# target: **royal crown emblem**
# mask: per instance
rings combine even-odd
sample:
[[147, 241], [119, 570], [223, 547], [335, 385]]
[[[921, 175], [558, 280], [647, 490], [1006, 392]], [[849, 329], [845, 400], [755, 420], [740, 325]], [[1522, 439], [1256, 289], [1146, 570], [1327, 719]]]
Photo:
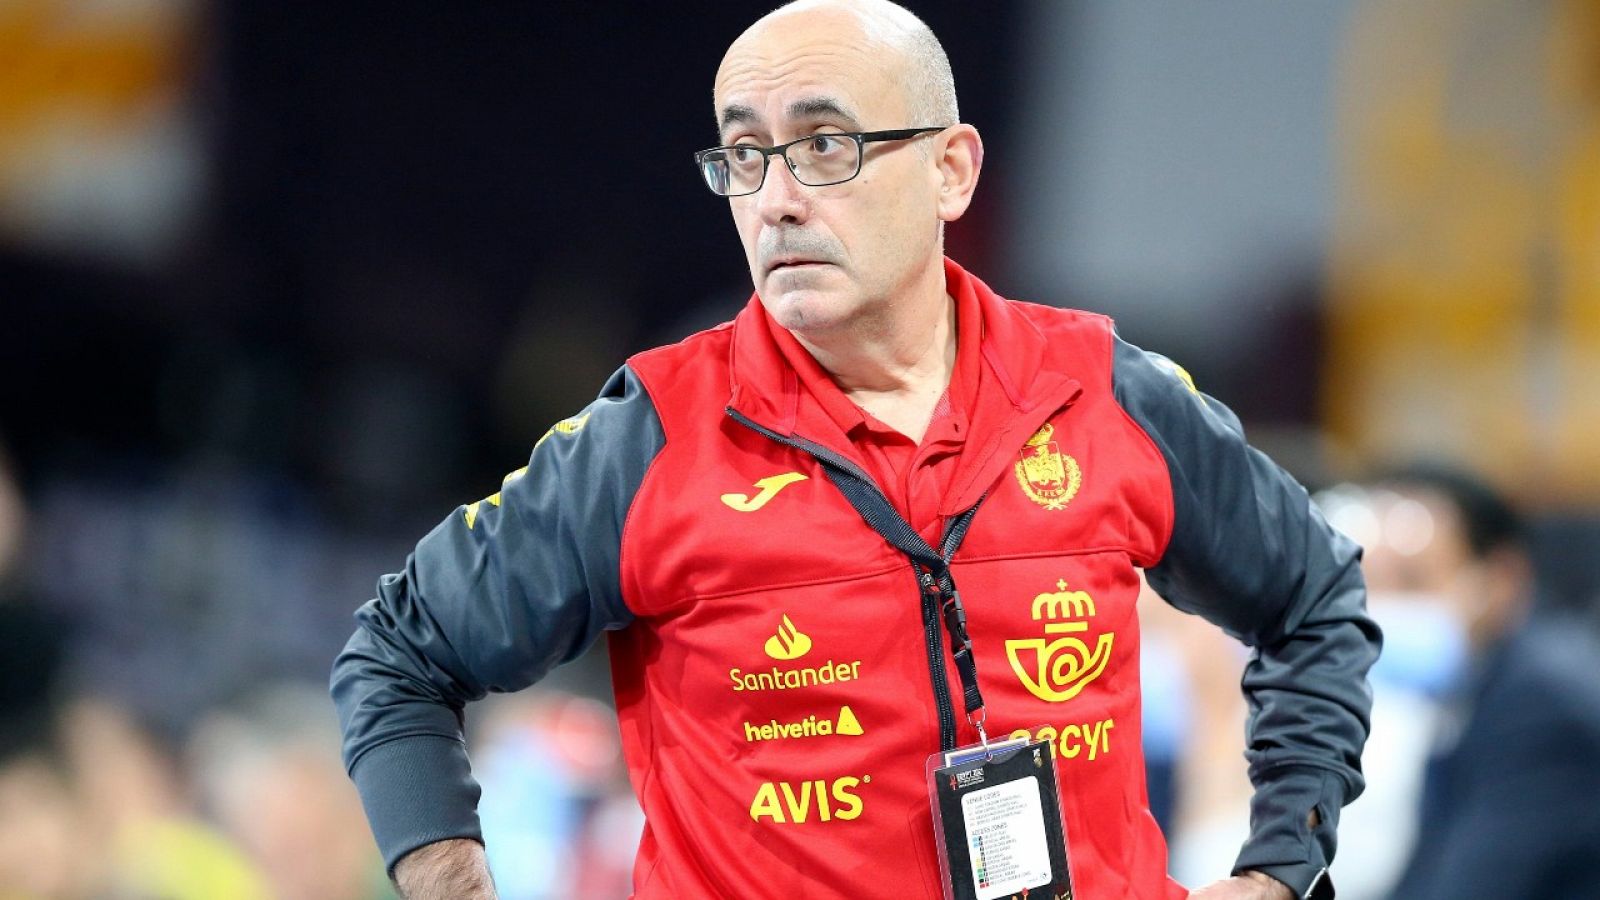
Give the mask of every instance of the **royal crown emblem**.
[[1069, 590], [1065, 579], [1057, 582], [1058, 591], [1038, 594], [1033, 600], [1031, 611], [1034, 621], [1043, 621], [1043, 637], [1006, 640], [1005, 648], [1012, 670], [1032, 695], [1047, 702], [1063, 702], [1075, 696], [1102, 673], [1110, 659], [1115, 636], [1111, 632], [1097, 635], [1092, 651], [1085, 639], [1090, 625], [1086, 620], [1096, 617], [1094, 601], [1086, 591]]
[[1082, 479], [1081, 469], [1074, 457], [1061, 453], [1053, 439], [1053, 426], [1047, 422], [1027, 441], [1014, 468], [1017, 480], [1024, 493], [1032, 500], [1048, 510], [1058, 510], [1064, 508], [1078, 492]]

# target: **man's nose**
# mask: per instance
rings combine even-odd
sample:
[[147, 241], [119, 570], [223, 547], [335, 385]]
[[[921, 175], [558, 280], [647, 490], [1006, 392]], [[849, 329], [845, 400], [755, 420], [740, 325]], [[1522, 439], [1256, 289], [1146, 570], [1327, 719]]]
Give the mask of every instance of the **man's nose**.
[[807, 218], [810, 200], [809, 189], [798, 181], [782, 156], [774, 156], [770, 160], [764, 183], [757, 195], [758, 207], [762, 221], [771, 226], [783, 222], [803, 222]]

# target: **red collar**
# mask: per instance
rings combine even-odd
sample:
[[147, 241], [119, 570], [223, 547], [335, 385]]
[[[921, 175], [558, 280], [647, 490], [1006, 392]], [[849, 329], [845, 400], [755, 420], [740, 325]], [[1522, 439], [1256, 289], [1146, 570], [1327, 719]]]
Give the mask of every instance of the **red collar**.
[[[1051, 370], [1046, 338], [1013, 301], [1003, 298], [947, 257], [945, 261], [946, 292], [957, 301], [959, 337], [953, 401], [969, 421], [969, 439], [944, 512], [951, 515], [971, 505], [993, 479], [990, 470], [1011, 457], [1047, 416], [1076, 396], [1077, 382], [1067, 372]], [[860, 464], [847, 430], [864, 421], [862, 413], [835, 385], [792, 335], [770, 320], [758, 296], [754, 295], [732, 324], [730, 408], [780, 434], [803, 437]], [[969, 335], [979, 335], [974, 348]], [[817, 403], [805, 402], [814, 392]]]
[[[832, 432], [831, 425], [848, 438], [853, 438], [857, 429], [892, 430], [869, 415], [840, 389], [835, 381], [788, 330], [777, 325], [763, 309], [759, 317], [786, 364], [796, 372], [800, 386], [816, 403], [818, 413], [826, 416], [830, 422], [806, 421], [808, 403], [797, 403], [796, 430], [807, 434]], [[967, 432], [967, 411], [974, 408], [980, 375], [980, 340], [958, 340], [955, 368], [947, 393], [952, 421], [959, 422], [958, 433]], [[957, 281], [947, 280], [956, 305], [958, 335], [981, 335], [983, 322], [978, 299], [970, 278]]]

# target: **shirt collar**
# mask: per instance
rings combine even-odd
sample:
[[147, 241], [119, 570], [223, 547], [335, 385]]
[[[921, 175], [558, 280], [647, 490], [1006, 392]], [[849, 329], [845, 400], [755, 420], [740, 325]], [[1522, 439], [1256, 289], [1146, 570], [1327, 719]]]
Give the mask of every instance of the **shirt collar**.
[[[941, 405], [948, 404], [948, 416], [954, 434], [966, 434], [968, 411], [973, 408], [982, 363], [983, 315], [972, 277], [952, 262], [945, 261], [945, 290], [956, 306], [957, 346], [955, 365]], [[833, 379], [790, 331], [776, 324], [761, 306], [760, 319], [765, 333], [787, 366], [797, 376], [799, 388], [804, 390], [841, 434], [852, 438], [857, 428], [886, 434], [894, 431], [866, 413], [841, 390]], [[759, 307], [759, 298], [752, 299]]]

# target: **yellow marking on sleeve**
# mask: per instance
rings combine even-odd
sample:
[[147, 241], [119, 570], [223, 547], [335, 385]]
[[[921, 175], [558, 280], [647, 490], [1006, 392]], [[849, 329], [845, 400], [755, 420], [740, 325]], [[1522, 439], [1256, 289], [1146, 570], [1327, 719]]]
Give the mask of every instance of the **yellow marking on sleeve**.
[[592, 413], [584, 413], [584, 414], [559, 421], [549, 429], [545, 433], [535, 444], [535, 450], [554, 434], [572, 435], [583, 429]]
[[[493, 506], [498, 507], [502, 506], [502, 493], [498, 491], [480, 501], [476, 501], [466, 506], [464, 510], [464, 516], [466, 524], [469, 530], [473, 529], [478, 517], [482, 503], [486, 502]], [[528, 467], [524, 466], [507, 474], [502, 481], [502, 488], [524, 477], [527, 473]]]
[[1199, 395], [1197, 387], [1190, 373], [1182, 366], [1172, 360], [1164, 358], [1160, 360], [1160, 364], [1178, 377], [1192, 394]]

